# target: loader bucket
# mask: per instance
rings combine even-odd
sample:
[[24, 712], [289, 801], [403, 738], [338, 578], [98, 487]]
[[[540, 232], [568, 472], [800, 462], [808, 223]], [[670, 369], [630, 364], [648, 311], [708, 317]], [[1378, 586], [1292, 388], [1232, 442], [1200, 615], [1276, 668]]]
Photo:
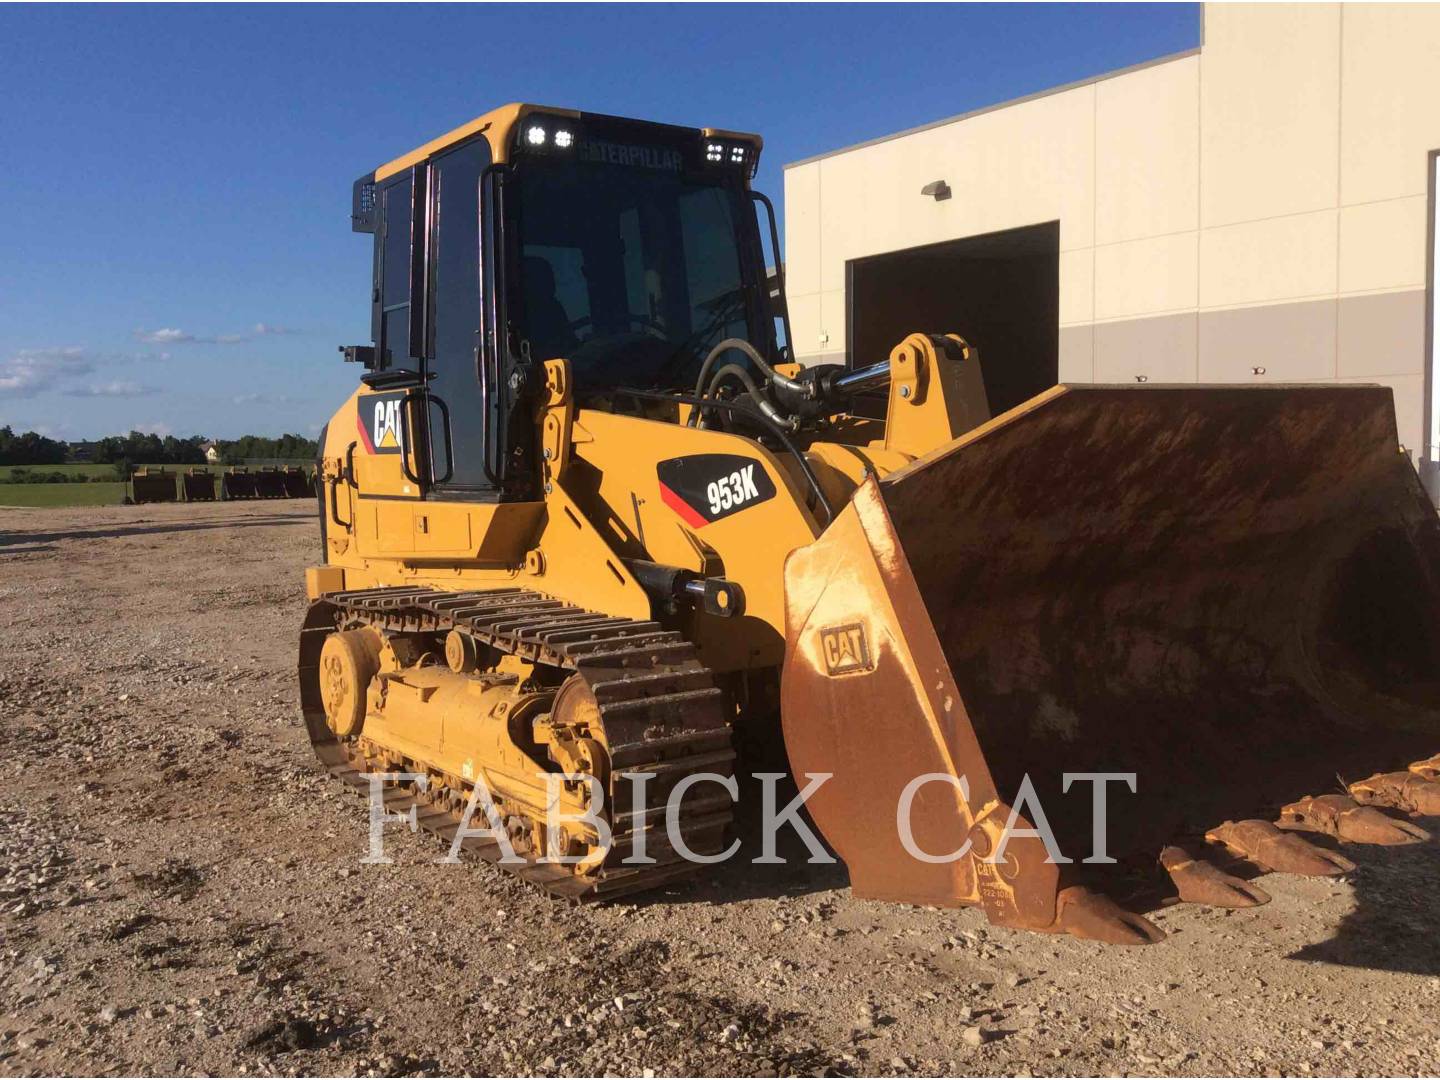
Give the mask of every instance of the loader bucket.
[[257, 496], [263, 498], [287, 498], [284, 473], [272, 467], [265, 467], [254, 475]]
[[[1283, 805], [1440, 751], [1440, 525], [1398, 443], [1390, 391], [1383, 387], [1057, 387], [882, 480], [869, 479], [817, 542], [793, 552], [786, 564], [787, 654], [782, 686], [783, 729], [793, 772], [834, 774], [807, 805], [848, 868], [856, 894], [921, 903], [982, 904], [997, 922], [1043, 928], [1054, 915], [1056, 891], [1094, 852], [1096, 784], [1083, 779], [1064, 792], [1066, 773], [1134, 773], [1136, 788], [1107, 784], [1106, 856], [1153, 863], [1163, 847], [1235, 819], [1276, 816]], [[1031, 837], [1015, 841], [995, 866], [980, 858], [1028, 777], [1037, 799], [1024, 801], [1015, 829], [1044, 818], [1071, 866], [1060, 875]], [[927, 774], [910, 805], [914, 847], [934, 857], [976, 841], [956, 863], [921, 862], [903, 842], [896, 811], [907, 784]], [[969, 793], [957, 792], [945, 776], [965, 776]]]
[[222, 476], [221, 487], [221, 497], [226, 500], [249, 499], [258, 497], [258, 493], [255, 475], [243, 469], [233, 469]]
[[200, 501], [213, 501], [216, 493], [215, 478], [208, 470], [201, 468], [191, 468], [181, 477], [182, 493], [185, 502]]
[[160, 502], [172, 502], [177, 500], [176, 475], [168, 470], [143, 468], [136, 471], [131, 478], [132, 501], [137, 504]]
[[286, 466], [282, 475], [284, 491], [287, 498], [315, 498], [313, 479], [305, 469], [294, 466]]

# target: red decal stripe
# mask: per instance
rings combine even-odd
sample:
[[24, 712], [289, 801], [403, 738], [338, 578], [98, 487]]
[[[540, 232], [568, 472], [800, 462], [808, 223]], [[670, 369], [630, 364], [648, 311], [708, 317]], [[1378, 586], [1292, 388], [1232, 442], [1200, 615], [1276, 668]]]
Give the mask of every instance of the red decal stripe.
[[367, 454], [373, 455], [375, 451], [371, 438], [357, 409], [357, 427], [361, 441]]
[[709, 523], [706, 519], [676, 493], [661, 482], [659, 486], [662, 501], [693, 528], [699, 528]]

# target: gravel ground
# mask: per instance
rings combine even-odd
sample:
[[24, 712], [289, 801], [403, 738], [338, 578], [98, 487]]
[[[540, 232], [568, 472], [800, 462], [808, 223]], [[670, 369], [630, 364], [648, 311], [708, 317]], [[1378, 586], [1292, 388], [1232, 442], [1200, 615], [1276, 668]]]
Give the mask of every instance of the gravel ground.
[[576, 909], [556, 905], [485, 865], [436, 866], [437, 842], [391, 830], [392, 865], [366, 865], [366, 808], [315, 769], [294, 703], [294, 649], [304, 605], [302, 569], [319, 551], [310, 504], [250, 504], [0, 511], [0, 1073], [29, 1074], [861, 1074], [1428, 1074], [1440, 1070], [1440, 846], [1351, 852], [1361, 869], [1346, 882], [1266, 877], [1273, 904], [1233, 915], [1184, 905], [1156, 915], [1170, 940], [1139, 950], [991, 929], [978, 913], [905, 908], [853, 899], [839, 867], [729, 865], [640, 902]]

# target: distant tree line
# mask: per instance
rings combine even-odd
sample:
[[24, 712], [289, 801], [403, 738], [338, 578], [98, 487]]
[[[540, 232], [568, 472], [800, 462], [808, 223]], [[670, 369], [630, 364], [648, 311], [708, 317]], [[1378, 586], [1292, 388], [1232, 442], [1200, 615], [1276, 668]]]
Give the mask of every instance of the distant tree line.
[[91, 459], [102, 464], [109, 463], [195, 465], [204, 464], [206, 460], [203, 445], [206, 440], [201, 436], [178, 438], [172, 435], [162, 436], [132, 430], [127, 436], [110, 436], [99, 440]]
[[0, 465], [51, 465], [64, 463], [68, 457], [68, 447], [66, 443], [48, 438], [32, 431], [17, 435], [9, 425], [0, 428]]
[[[185, 466], [206, 464], [205, 438], [197, 435], [184, 438], [132, 431], [127, 435], [108, 436], [95, 443], [89, 459], [96, 463], [122, 466], [145, 464]], [[319, 451], [316, 441], [296, 434], [286, 434], [276, 438], [248, 435], [232, 440], [215, 440], [222, 463], [235, 464], [255, 459], [313, 460]], [[62, 464], [73, 459], [74, 445], [46, 437], [32, 431], [17, 435], [10, 426], [0, 427], [0, 466], [37, 466]]]
[[305, 438], [297, 434], [285, 434], [277, 438], [272, 438], [250, 435], [234, 440], [217, 440], [216, 445], [223, 461], [227, 463], [239, 463], [254, 459], [288, 459], [313, 461], [318, 453], [318, 444], [316, 440]]

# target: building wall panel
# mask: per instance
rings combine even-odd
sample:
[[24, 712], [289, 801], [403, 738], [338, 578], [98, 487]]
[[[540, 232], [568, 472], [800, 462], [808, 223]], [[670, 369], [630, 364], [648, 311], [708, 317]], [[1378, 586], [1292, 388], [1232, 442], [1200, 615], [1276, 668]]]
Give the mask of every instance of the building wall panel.
[[1093, 324], [1085, 324], [1060, 328], [1058, 338], [1058, 365], [1059, 381], [1087, 383], [1096, 381], [1094, 357], [1094, 340], [1095, 328]]
[[1336, 343], [1337, 321], [1336, 300], [1326, 300], [1199, 312], [1198, 320], [1199, 340], [1198, 376], [1200, 382], [1300, 382], [1333, 379], [1336, 374]]
[[1095, 155], [1096, 166], [1095, 243], [1104, 244], [1195, 230], [1199, 223], [1199, 108], [1200, 57], [1194, 56], [1144, 69], [1096, 84]]
[[1338, 372], [1341, 377], [1366, 378], [1388, 381], [1392, 376], [1414, 374], [1416, 366], [1415, 356], [1423, 354], [1425, 342], [1426, 299], [1424, 289], [1340, 298], [1338, 310]]
[[1273, 218], [1201, 231], [1199, 247], [1199, 306], [1203, 309], [1318, 297], [1335, 294], [1338, 278], [1338, 227], [1336, 210]]
[[1190, 310], [1196, 307], [1198, 291], [1198, 233], [1189, 232], [1102, 246], [1095, 249], [1095, 316], [1099, 320]]
[[1095, 317], [1094, 272], [1094, 253], [1090, 248], [1081, 250], [1061, 252], [1058, 261], [1059, 289], [1058, 321], [1061, 328], [1077, 324], [1089, 324]]
[[1426, 276], [1427, 197], [1422, 195], [1345, 207], [1340, 210], [1338, 291], [1344, 293], [1424, 287]]
[[1343, 203], [1350, 204], [1424, 194], [1427, 190], [1426, 161], [1428, 152], [1440, 146], [1440, 4], [1346, 4], [1343, 14], [1343, 27], [1340, 192]]
[[1206, 7], [1200, 92], [1201, 226], [1210, 227], [1328, 208], [1338, 204], [1340, 6], [1332, 4], [1219, 4]]
[[1095, 381], [1105, 383], [1183, 383], [1196, 381], [1198, 357], [1198, 330], [1196, 314], [1192, 311], [1182, 314], [1095, 324]]
[[787, 293], [791, 295], [810, 295], [820, 292], [819, 275], [823, 252], [822, 241], [822, 221], [820, 201], [820, 162], [787, 171], [784, 178], [785, 232], [784, 236], [787, 282]]

